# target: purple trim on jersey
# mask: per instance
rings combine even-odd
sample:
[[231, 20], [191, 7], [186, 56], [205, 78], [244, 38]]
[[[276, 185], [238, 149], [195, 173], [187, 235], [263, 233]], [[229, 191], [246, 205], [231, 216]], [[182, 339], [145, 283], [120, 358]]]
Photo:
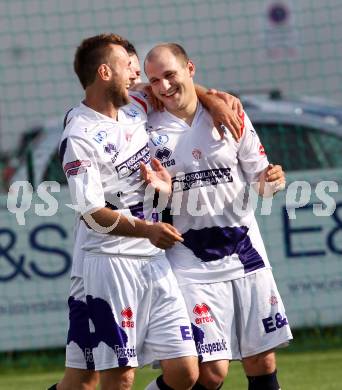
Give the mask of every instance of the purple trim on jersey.
[[72, 108], [68, 110], [64, 118], [63, 123], [63, 129], [65, 129], [70, 120], [68, 120], [68, 117], [69, 113], [74, 109]]
[[95, 328], [94, 339], [94, 347], [98, 346], [100, 342], [105, 343], [108, 347], [112, 348], [116, 355], [117, 355], [119, 367], [123, 367], [128, 365], [130, 357], [136, 357], [135, 347], [131, 348], [127, 348], [128, 337], [126, 333], [116, 322], [110, 306], [106, 301], [100, 298], [94, 298], [90, 295], [86, 295], [86, 299], [89, 310], [89, 316], [93, 323]]
[[203, 330], [192, 323], [191, 322], [192, 331], [196, 347], [198, 355], [199, 361], [201, 363], [203, 359], [203, 356], [201, 352], [201, 347], [204, 343], [204, 341], [205, 335]]
[[199, 258], [203, 261], [206, 262], [222, 259], [226, 256], [230, 256], [235, 253], [237, 254], [244, 267], [245, 274], [246, 273], [265, 267], [263, 259], [253, 246], [250, 238], [247, 233], [249, 229], [245, 226], [240, 227], [217, 227], [205, 228], [197, 230], [191, 229], [182, 235], [184, 240], [183, 244], [188, 248]]
[[105, 207], [115, 211], [118, 210], [118, 207], [106, 201], [105, 203]]
[[71, 341], [77, 344], [82, 351], [86, 362], [87, 370], [94, 370], [95, 368], [93, 358], [92, 350], [94, 342], [92, 333], [90, 332], [89, 325], [89, 316], [87, 304], [83, 301], [77, 300], [71, 295], [68, 300], [69, 310], [69, 328], [67, 340], [67, 344], [70, 344]]
[[144, 203], [140, 202], [134, 205], [130, 206], [129, 207], [129, 208], [131, 212], [132, 216], [133, 216], [139, 219], [144, 220], [145, 218], [143, 211], [143, 204]]
[[[135, 205], [129, 207], [130, 210], [132, 215], [133, 216], [139, 219], [144, 220], [145, 220], [145, 216], [143, 210], [143, 202], [140, 202]], [[158, 213], [154, 212], [152, 212], [152, 221], [154, 222], [158, 222], [159, 218], [158, 217]]]
[[64, 157], [66, 150], [67, 144], [67, 140], [69, 139], [65, 138], [61, 143], [59, 150], [59, 160], [61, 164], [62, 166], [63, 164]]
[[[130, 211], [132, 215], [133, 216], [139, 219], [144, 220], [145, 220], [145, 216], [143, 210], [143, 202], [142, 202], [137, 203], [137, 204], [129, 206]], [[158, 222], [159, 220], [159, 214], [156, 212], [152, 212], [152, 221], [154, 222]], [[119, 210], [116, 206], [111, 204], [108, 202], [106, 202], [106, 206], [105, 207], [109, 208], [114, 211]]]

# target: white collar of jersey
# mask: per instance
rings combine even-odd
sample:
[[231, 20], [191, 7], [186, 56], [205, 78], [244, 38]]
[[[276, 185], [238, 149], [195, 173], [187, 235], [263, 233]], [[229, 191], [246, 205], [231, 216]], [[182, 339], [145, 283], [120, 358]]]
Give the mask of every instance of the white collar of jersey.
[[190, 127], [183, 119], [182, 119], [173, 114], [166, 109], [164, 111], [166, 114], [170, 116], [173, 120], [174, 121], [178, 123], [176, 124], [180, 126], [178, 127], [187, 128], [191, 128], [195, 126], [199, 116], [204, 110], [204, 108], [200, 101], [198, 99], [198, 101], [195, 114], [192, 123]]
[[86, 113], [87, 117], [88, 117], [95, 120], [109, 121], [117, 124], [123, 122], [125, 122], [126, 117], [124, 113], [121, 109], [121, 107], [118, 111], [118, 121], [112, 118], [98, 112], [89, 107], [82, 102], [81, 101], [80, 106], [81, 111]]
[[92, 119], [110, 121], [116, 123], [118, 122], [114, 119], [105, 115], [100, 113], [86, 105], [82, 102], [80, 103], [80, 107], [81, 111], [85, 112], [87, 116], [88, 117]]

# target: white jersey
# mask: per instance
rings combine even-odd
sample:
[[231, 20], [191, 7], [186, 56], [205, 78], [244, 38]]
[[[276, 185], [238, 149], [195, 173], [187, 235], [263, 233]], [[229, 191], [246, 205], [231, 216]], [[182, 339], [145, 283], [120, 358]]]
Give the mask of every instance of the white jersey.
[[255, 131], [248, 117], [244, 114], [244, 130], [240, 142], [225, 139], [221, 141], [209, 114], [199, 103], [191, 126], [167, 111], [151, 113], [149, 117], [150, 149], [151, 155], [159, 159], [172, 176], [173, 186], [173, 197], [170, 203], [172, 222], [182, 235], [185, 242], [178, 243], [166, 252], [168, 258], [180, 284], [195, 283], [209, 283], [236, 279], [270, 266], [265, 249], [252, 208], [242, 209], [246, 183], [258, 182], [258, 176], [269, 164], [263, 148]]
[[150, 164], [150, 155], [146, 130], [146, 104], [136, 95], [130, 104], [121, 108], [118, 113], [118, 121], [112, 119], [93, 110], [82, 103], [67, 115], [66, 125], [60, 144], [60, 156], [65, 174], [67, 178], [73, 205], [77, 205], [75, 229], [75, 243], [72, 276], [82, 276], [83, 259], [84, 255], [83, 250], [99, 254], [120, 255], [150, 257], [160, 252], [148, 239], [117, 236], [88, 228], [80, 218], [84, 211], [88, 212], [104, 207], [108, 207], [129, 217], [144, 219], [157, 217], [152, 212], [152, 207], [148, 210], [143, 203], [146, 187], [140, 176], [140, 163]]

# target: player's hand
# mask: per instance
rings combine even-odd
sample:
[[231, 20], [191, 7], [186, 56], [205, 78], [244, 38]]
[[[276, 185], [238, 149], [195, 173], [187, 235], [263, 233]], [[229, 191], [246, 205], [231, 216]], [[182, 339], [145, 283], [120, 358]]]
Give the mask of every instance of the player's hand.
[[235, 97], [224, 92], [218, 91], [214, 89], [210, 89], [207, 93], [217, 96], [219, 99], [213, 104], [210, 110], [214, 123], [222, 139], [225, 137], [227, 130], [229, 130], [235, 140], [238, 141], [241, 137], [244, 125], [242, 117], [243, 117], [243, 108], [241, 103], [239, 99]]
[[153, 109], [153, 110], [158, 111], [163, 111], [164, 109], [164, 104], [153, 94], [152, 89], [150, 85], [145, 85], [144, 88], [144, 92], [146, 93], [148, 101]]
[[223, 91], [221, 91], [214, 89], [209, 89], [206, 93], [214, 95], [218, 97], [222, 100], [240, 117], [243, 115], [243, 106], [240, 100], [240, 99], [233, 95], [227, 93]]
[[269, 164], [270, 165], [266, 168], [265, 175], [265, 181], [270, 184], [271, 184], [273, 191], [274, 195], [277, 192], [285, 189], [286, 182], [285, 173], [283, 170], [281, 165], [277, 165]]
[[171, 177], [168, 172], [157, 159], [153, 158], [151, 161], [151, 165], [153, 170], [150, 169], [143, 163], [140, 164], [140, 168], [142, 177], [146, 183], [151, 185], [157, 190], [155, 191], [161, 192], [168, 195], [170, 194], [172, 189], [171, 183]]
[[149, 225], [148, 226], [148, 235], [147, 237], [153, 245], [161, 249], [167, 249], [172, 247], [175, 243], [184, 241], [179, 232], [173, 226], [166, 223], [159, 222]]

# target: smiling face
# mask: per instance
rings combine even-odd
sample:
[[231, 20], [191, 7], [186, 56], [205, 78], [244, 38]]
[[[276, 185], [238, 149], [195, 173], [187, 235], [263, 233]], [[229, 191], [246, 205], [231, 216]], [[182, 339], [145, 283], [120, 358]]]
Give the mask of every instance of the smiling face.
[[133, 87], [133, 86], [142, 82], [141, 77], [141, 69], [138, 57], [134, 54], [129, 54], [131, 62], [131, 69], [130, 86]]
[[132, 72], [131, 65], [131, 61], [129, 56], [124, 48], [118, 45], [112, 45], [111, 52], [109, 56], [108, 63], [106, 64], [109, 68], [108, 72], [108, 76], [106, 82], [106, 95], [108, 99], [112, 102], [115, 107], [120, 107], [129, 103], [128, 89], [129, 89], [131, 82]]
[[195, 70], [194, 64], [190, 61], [185, 62], [182, 58], [176, 56], [167, 48], [158, 48], [153, 50], [153, 54], [148, 57], [145, 62], [145, 71], [150, 83], [153, 92], [157, 98], [161, 100], [168, 111], [175, 113], [185, 110], [190, 105], [195, 94], [195, 91], [193, 81]]

